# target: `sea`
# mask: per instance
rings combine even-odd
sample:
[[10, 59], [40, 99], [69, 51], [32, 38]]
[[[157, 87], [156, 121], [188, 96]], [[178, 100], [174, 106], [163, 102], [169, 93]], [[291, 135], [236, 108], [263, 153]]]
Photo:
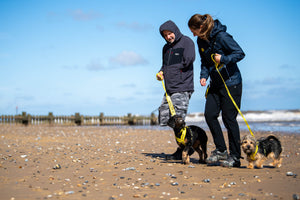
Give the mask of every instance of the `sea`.
[[[279, 110], [257, 111], [251, 111], [241, 112], [249, 125], [250, 129], [254, 132], [265, 131], [263, 132], [277, 133], [300, 134], [300, 109], [296, 110]], [[187, 115], [186, 120], [186, 125], [195, 125], [199, 126], [205, 130], [209, 130], [209, 129], [205, 121], [204, 114], [202, 113], [191, 113]], [[237, 118], [239, 125], [241, 131], [247, 131], [248, 128], [242, 116], [239, 114]], [[158, 126], [152, 126], [140, 126], [135, 128], [149, 129], [153, 129], [166, 130], [171, 129], [165, 125], [164, 127]], [[219, 118], [220, 124], [223, 130], [226, 130], [222, 121], [221, 116]]]
[[[279, 121], [275, 122], [248, 122], [250, 128], [254, 133], [260, 131], [274, 133], [285, 133], [296, 134], [300, 134], [300, 121], [290, 122], [282, 121]], [[187, 125], [196, 125], [201, 127], [205, 130], [209, 130], [207, 124], [204, 122], [198, 122], [192, 123], [188, 122]], [[247, 131], [249, 130], [246, 124], [242, 122], [239, 122], [239, 127], [241, 131]], [[225, 127], [221, 121], [220, 123], [223, 130], [226, 130]]]
[[[244, 131], [245, 130], [249, 130], [245, 122], [247, 122], [252, 132], [262, 131], [271, 132], [278, 132], [285, 133], [300, 134], [300, 109], [296, 110], [280, 110], [258, 111], [247, 111], [243, 113], [238, 115], [237, 119], [239, 123], [240, 130]], [[208, 130], [208, 127], [205, 120], [203, 113], [193, 113], [186, 116], [186, 121], [187, 125], [194, 124], [204, 128]], [[222, 128], [225, 129], [225, 128], [220, 116], [219, 119]], [[243, 114], [244, 118], [242, 116]]]

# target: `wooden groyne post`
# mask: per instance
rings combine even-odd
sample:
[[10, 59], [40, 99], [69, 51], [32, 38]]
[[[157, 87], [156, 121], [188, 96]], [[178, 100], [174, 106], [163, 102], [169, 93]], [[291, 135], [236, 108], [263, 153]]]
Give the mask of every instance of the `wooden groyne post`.
[[157, 118], [154, 113], [151, 113], [151, 116], [139, 116], [133, 115], [129, 113], [125, 116], [104, 116], [104, 113], [100, 113], [100, 115], [96, 116], [84, 116], [79, 113], [75, 113], [75, 115], [67, 116], [54, 116], [52, 111], [47, 115], [30, 115], [23, 111], [21, 115], [0, 115], [0, 124], [13, 124], [34, 125], [41, 125], [45, 124], [50, 125], [96, 125], [102, 126], [103, 125], [157, 125]]

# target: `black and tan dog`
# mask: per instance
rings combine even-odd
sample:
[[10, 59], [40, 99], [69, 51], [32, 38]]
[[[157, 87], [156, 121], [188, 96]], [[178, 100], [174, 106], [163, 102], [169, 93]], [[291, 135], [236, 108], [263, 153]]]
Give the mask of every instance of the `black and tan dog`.
[[253, 136], [247, 135], [242, 139], [241, 145], [243, 151], [247, 156], [248, 165], [247, 168], [253, 169], [255, 165], [258, 168], [263, 168], [263, 163], [269, 158], [273, 159], [273, 162], [270, 164], [275, 167], [279, 167], [281, 166], [282, 158], [280, 158], [280, 155], [282, 151], [281, 143], [278, 138], [274, 137], [276, 136], [271, 135], [266, 138], [261, 138], [256, 141]]
[[185, 122], [182, 117], [175, 115], [170, 118], [167, 123], [169, 127], [173, 128], [175, 135], [177, 143], [182, 150], [182, 160], [184, 164], [189, 164], [190, 160], [188, 151], [189, 152], [192, 148], [193, 149], [199, 154], [199, 163], [203, 163], [204, 164], [207, 157], [207, 143], [208, 139], [206, 134], [204, 130], [201, 128], [195, 125], [185, 126]]

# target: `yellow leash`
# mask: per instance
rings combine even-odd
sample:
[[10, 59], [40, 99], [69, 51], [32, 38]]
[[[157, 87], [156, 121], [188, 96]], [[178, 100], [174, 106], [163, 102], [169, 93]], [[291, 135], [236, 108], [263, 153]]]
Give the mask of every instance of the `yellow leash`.
[[223, 67], [223, 64], [219, 66], [217, 65], [219, 65], [214, 59], [214, 54], [212, 54], [211, 57], [212, 59], [215, 64], [216, 69], [222, 80], [229, 96], [234, 105], [238, 111], [240, 115], [241, 115], [245, 122], [252, 136], [255, 138], [253, 133], [247, 121], [242, 113], [238, 107], [236, 103], [231, 95], [229, 90], [219, 70], [220, 69]]
[[[216, 54], [211, 54], [211, 58], [212, 60], [215, 64], [216, 69], [221, 78], [223, 82], [227, 92], [236, 109], [237, 109], [239, 113], [242, 117], [249, 130], [249, 131], [255, 140], [255, 137], [246, 119], [238, 107], [236, 103], [231, 95], [229, 90], [219, 70], [220, 69], [223, 67], [223, 64], [219, 66], [219, 64], [215, 61], [214, 56]], [[258, 150], [258, 146], [256, 143], [256, 148], [255, 152], [249, 157], [253, 160], [255, 160], [255, 158], [254, 158]]]
[[[173, 104], [171, 100], [171, 98], [167, 93], [164, 82], [164, 80], [161, 80], [162, 82], [163, 87], [166, 95], [166, 99], [168, 103], [171, 114], [171, 116], [175, 116], [176, 114]], [[157, 73], [158, 76], [161, 76], [159, 75], [161, 74]]]
[[255, 158], [256, 153], [257, 155], [258, 149], [258, 143], [257, 141], [255, 152], [254, 153], [250, 155], [251, 160], [253, 160], [254, 162]]
[[[164, 81], [159, 73], [156, 73], [158, 74], [156, 75], [161, 77], [162, 85], [164, 89], [166, 95], [166, 99], [168, 103], [171, 114], [171, 116], [175, 116], [176, 114], [173, 104], [170, 97], [167, 93], [165, 86]], [[182, 136], [178, 137], [177, 136], [176, 134], [175, 136], [176, 140], [178, 144], [182, 144], [185, 145], [185, 139], [187, 130], [187, 126], [185, 126], [182, 130], [181, 128], [180, 135]]]

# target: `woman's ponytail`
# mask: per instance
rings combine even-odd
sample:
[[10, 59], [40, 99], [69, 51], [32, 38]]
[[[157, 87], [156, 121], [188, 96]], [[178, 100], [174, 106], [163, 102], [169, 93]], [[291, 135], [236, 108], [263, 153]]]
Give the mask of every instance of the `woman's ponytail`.
[[198, 14], [194, 14], [190, 19], [188, 23], [189, 28], [196, 30], [201, 28], [199, 27], [202, 26], [201, 31], [199, 36], [201, 39], [208, 40], [209, 37], [212, 30], [214, 26], [214, 21], [211, 15], [207, 14], [203, 15]]

